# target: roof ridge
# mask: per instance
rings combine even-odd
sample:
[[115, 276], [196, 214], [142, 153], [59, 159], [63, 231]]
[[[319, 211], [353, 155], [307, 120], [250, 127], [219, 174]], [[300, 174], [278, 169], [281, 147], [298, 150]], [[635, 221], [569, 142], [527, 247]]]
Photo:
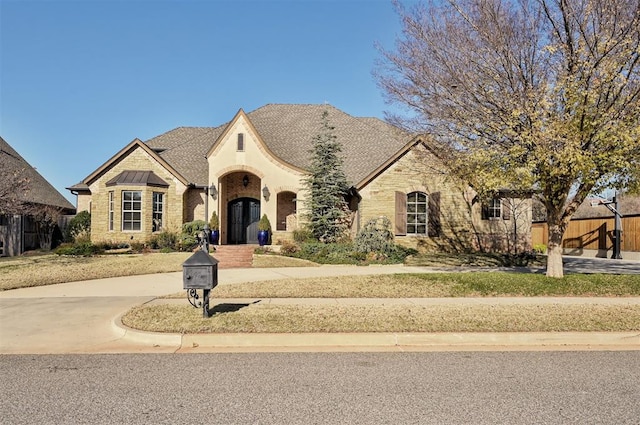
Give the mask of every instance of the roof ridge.
[[304, 106], [328, 106], [334, 109], [344, 112], [335, 106], [329, 103], [267, 103], [246, 113], [249, 114], [271, 106]]

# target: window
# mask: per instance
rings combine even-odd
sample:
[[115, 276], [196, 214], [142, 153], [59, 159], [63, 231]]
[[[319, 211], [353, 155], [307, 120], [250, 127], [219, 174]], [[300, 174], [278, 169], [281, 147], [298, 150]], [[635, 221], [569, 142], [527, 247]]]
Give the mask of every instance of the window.
[[122, 231], [140, 231], [142, 227], [141, 225], [142, 205], [142, 191], [122, 191]]
[[483, 205], [483, 212], [482, 210], [483, 219], [498, 219], [502, 217], [502, 203], [501, 199], [497, 198], [493, 198]]
[[421, 192], [412, 192], [407, 195], [407, 201], [406, 205], [407, 211], [407, 227], [406, 234], [427, 234], [427, 230], [428, 200], [427, 195]]
[[153, 210], [152, 231], [157, 232], [162, 230], [163, 220], [163, 204], [164, 206], [163, 197], [163, 193], [153, 192]]
[[114, 228], [114, 193], [113, 191], [109, 191], [109, 209], [108, 226], [108, 230], [113, 232]]
[[237, 151], [244, 151], [244, 134], [242, 133], [238, 133], [237, 138]]

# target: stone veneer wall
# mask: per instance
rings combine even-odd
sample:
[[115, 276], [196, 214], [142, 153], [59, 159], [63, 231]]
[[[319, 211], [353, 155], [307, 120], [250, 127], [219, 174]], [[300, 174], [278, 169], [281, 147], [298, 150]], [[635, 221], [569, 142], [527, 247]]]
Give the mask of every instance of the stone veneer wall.
[[84, 211], [92, 212], [91, 211], [91, 193], [87, 191], [88, 192], [79, 192], [77, 196], [77, 211], [78, 213]]
[[[362, 227], [368, 220], [384, 216], [390, 219], [395, 230], [395, 191], [407, 194], [418, 190], [431, 196], [437, 192], [440, 198], [439, 206], [440, 234], [435, 237], [410, 235], [404, 236], [396, 236], [396, 242], [406, 246], [433, 251], [458, 251], [482, 248], [486, 250], [505, 250], [511, 248], [513, 238], [513, 212], [510, 220], [481, 220], [481, 202], [474, 202], [475, 193], [446, 174], [445, 168], [433, 154], [422, 146], [418, 146], [402, 157], [360, 191], [361, 199], [358, 214], [358, 228]], [[530, 238], [530, 199], [518, 203], [521, 212], [518, 216], [517, 239], [521, 249], [527, 245]]]
[[[141, 148], [137, 148], [113, 166], [90, 185], [91, 194], [91, 238], [94, 243], [103, 241], [114, 242], [143, 242], [152, 237], [152, 192], [159, 192], [164, 193], [164, 229], [178, 231], [183, 223], [183, 197], [187, 188], [150, 155]], [[127, 190], [142, 191], [142, 231], [122, 231], [122, 192]], [[124, 170], [151, 170], [168, 183], [170, 187], [130, 186], [116, 186], [106, 187], [106, 183]], [[108, 228], [109, 218], [109, 191], [114, 191], [114, 230], [110, 232]]]
[[203, 189], [192, 189], [187, 190], [184, 196], [185, 197], [183, 214], [184, 222], [190, 222], [196, 220], [203, 220], [208, 222], [208, 218], [205, 219], [205, 206], [204, 204], [206, 195]]

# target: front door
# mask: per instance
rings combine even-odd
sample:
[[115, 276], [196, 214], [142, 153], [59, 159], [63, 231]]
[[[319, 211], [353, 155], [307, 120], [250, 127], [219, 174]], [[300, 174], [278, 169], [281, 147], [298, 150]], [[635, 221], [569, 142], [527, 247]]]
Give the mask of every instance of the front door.
[[258, 230], [257, 226], [260, 218], [260, 201], [252, 198], [241, 198], [231, 201], [228, 205], [228, 244], [258, 244], [257, 236]]

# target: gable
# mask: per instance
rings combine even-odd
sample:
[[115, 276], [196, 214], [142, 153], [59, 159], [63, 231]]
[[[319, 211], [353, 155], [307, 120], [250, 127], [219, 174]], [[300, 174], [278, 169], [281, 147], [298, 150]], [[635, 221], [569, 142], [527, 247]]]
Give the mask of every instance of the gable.
[[365, 177], [356, 185], [356, 189], [361, 190], [371, 183], [382, 174], [401, 161], [402, 161], [409, 155], [415, 156], [409, 160], [407, 166], [411, 166], [416, 174], [421, 174], [430, 173], [436, 175], [444, 176], [448, 173], [444, 163], [427, 143], [421, 138], [415, 138], [408, 143], [390, 157], [378, 167]]
[[[208, 152], [207, 157], [217, 170], [221, 171], [240, 167], [246, 169], [250, 168], [256, 170], [263, 169], [262, 174], [273, 166], [295, 173], [300, 173], [304, 170], [274, 154], [254, 126], [244, 111], [240, 110], [229, 124], [225, 126], [225, 129]], [[253, 173], [260, 175], [260, 170]]]
[[[153, 150], [144, 144], [138, 139], [134, 139], [131, 143], [124, 148], [107, 161], [95, 171], [83, 180], [82, 184], [89, 187], [107, 173], [115, 169], [125, 161], [130, 169], [147, 170], [151, 163], [155, 165], [185, 185], [188, 184], [187, 180]], [[75, 186], [80, 187], [80, 185]]]

